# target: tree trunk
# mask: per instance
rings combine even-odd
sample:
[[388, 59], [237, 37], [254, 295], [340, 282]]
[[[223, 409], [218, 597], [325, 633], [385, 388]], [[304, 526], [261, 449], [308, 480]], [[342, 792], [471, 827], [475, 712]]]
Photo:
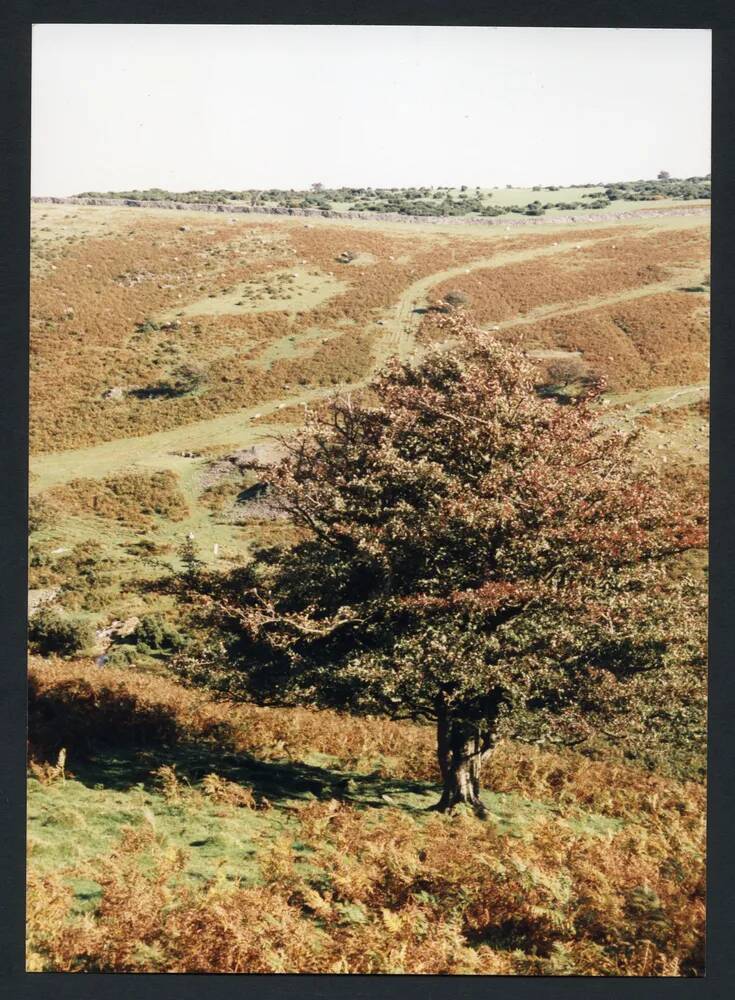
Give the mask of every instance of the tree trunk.
[[486, 818], [487, 812], [480, 799], [482, 765], [492, 749], [492, 737], [490, 732], [481, 733], [477, 725], [458, 720], [453, 720], [448, 713], [445, 698], [441, 694], [437, 701], [437, 745], [439, 765], [443, 781], [443, 791], [440, 800], [430, 808], [442, 812], [450, 812], [458, 805], [468, 805], [481, 818]]

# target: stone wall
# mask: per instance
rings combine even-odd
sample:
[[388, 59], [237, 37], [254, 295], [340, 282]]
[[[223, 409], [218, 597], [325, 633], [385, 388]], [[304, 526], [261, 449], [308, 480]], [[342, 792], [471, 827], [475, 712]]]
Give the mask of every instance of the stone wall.
[[363, 220], [383, 222], [430, 225], [438, 224], [508, 226], [597, 222], [667, 216], [702, 215], [710, 213], [710, 206], [694, 206], [690, 208], [670, 208], [637, 210], [618, 213], [585, 212], [581, 211], [563, 215], [530, 216], [513, 214], [493, 217], [439, 216], [411, 216], [394, 213], [362, 212], [337, 212], [329, 210], [252, 206], [241, 205], [234, 203], [207, 203], [105, 198], [45, 197], [36, 196], [31, 199], [32, 203], [147, 208], [234, 214], [287, 216], [310, 218], [323, 218], [339, 220]]

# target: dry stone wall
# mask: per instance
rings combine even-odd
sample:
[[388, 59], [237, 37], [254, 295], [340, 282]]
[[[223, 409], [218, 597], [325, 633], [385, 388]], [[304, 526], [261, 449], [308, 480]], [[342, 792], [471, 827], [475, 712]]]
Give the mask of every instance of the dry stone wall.
[[235, 214], [269, 215], [344, 220], [352, 219], [385, 222], [428, 225], [439, 224], [505, 226], [556, 224], [634, 219], [668, 216], [702, 215], [709, 214], [710, 206], [696, 206], [689, 208], [670, 208], [637, 210], [618, 213], [578, 212], [563, 215], [527, 216], [507, 215], [492, 217], [437, 216], [411, 216], [395, 213], [359, 212], [339, 212], [328, 210], [253, 206], [224, 203], [179, 202], [168, 200], [146, 200], [103, 198], [46, 197], [36, 196], [31, 199], [32, 203], [148, 208]]

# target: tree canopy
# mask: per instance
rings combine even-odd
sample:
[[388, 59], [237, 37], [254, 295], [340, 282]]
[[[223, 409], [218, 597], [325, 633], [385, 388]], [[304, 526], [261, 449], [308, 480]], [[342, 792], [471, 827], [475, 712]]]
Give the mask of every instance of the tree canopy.
[[218, 674], [249, 697], [325, 705], [353, 711], [436, 721], [444, 789], [440, 809], [467, 801], [479, 811], [480, 766], [501, 732], [542, 739], [585, 740], [598, 725], [646, 726], [647, 713], [666, 712], [666, 705], [652, 693], [647, 678], [656, 671], [660, 691], [686, 688], [684, 665], [701, 664], [703, 612], [700, 591], [687, 575], [673, 581], [665, 569], [668, 557], [704, 543], [704, 513], [686, 510], [631, 458], [631, 439], [600, 420], [599, 384], [565, 405], [538, 393], [535, 369], [521, 353], [472, 328], [460, 313], [443, 320], [458, 347], [431, 350], [415, 363], [392, 362], [373, 380], [368, 398], [339, 397], [311, 417], [304, 431], [285, 443], [289, 454], [269, 475], [273, 500], [301, 530], [301, 539], [289, 550], [267, 554], [210, 598], [210, 607], [228, 638]]

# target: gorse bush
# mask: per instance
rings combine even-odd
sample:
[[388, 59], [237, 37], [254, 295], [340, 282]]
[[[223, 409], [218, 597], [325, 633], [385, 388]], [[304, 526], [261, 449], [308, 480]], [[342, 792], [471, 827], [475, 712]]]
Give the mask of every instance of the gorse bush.
[[93, 642], [93, 633], [90, 625], [81, 619], [65, 615], [49, 607], [43, 607], [29, 619], [28, 638], [31, 649], [44, 656], [56, 654], [62, 656], [70, 656], [80, 652]]
[[172, 653], [182, 649], [186, 643], [186, 639], [178, 629], [159, 614], [150, 614], [142, 617], [131, 638], [139, 648], [143, 646], [143, 651]]
[[56, 601], [69, 611], [99, 611], [116, 591], [113, 574], [114, 564], [97, 541], [92, 539], [76, 544], [58, 554], [45, 570], [49, 583], [58, 584], [60, 589]]

